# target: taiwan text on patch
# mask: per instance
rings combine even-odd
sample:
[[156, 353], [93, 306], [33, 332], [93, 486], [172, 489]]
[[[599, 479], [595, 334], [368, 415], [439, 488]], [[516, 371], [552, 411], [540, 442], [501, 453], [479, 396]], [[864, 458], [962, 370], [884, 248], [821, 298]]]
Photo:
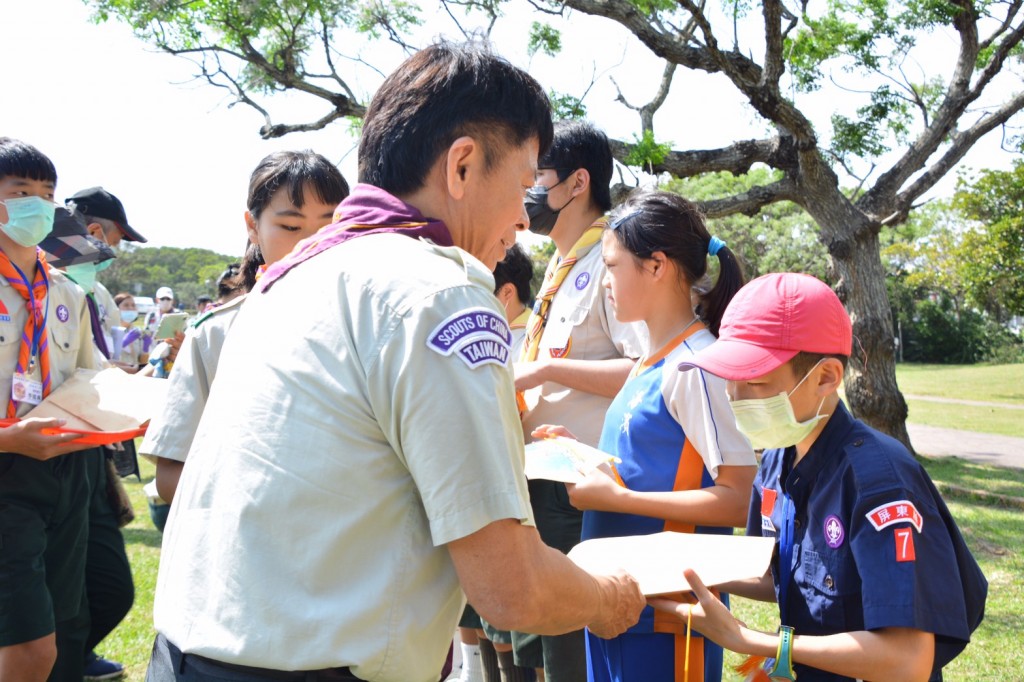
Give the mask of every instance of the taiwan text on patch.
[[501, 316], [486, 308], [476, 307], [459, 311], [440, 323], [428, 336], [427, 343], [434, 350], [444, 355], [449, 355], [466, 341], [489, 336], [501, 341], [507, 348], [511, 346], [512, 336], [506, 320]]

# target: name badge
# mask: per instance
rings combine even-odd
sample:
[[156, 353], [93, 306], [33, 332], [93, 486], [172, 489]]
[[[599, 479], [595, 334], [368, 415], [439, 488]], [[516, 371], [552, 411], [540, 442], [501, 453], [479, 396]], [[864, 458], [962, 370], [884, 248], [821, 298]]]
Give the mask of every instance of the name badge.
[[12, 397], [14, 401], [29, 403], [35, 405], [41, 403], [43, 399], [41, 382], [34, 380], [23, 374], [15, 373], [12, 380]]

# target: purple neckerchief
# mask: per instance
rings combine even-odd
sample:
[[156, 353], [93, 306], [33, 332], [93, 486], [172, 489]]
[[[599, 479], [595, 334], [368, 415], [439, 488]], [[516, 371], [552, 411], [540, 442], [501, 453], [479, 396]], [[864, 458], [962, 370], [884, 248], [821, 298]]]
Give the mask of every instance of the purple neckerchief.
[[300, 242], [287, 257], [270, 266], [260, 278], [254, 290], [258, 293], [266, 292], [278, 280], [285, 275], [294, 267], [318, 254], [354, 238], [371, 234], [392, 233], [401, 234], [414, 238], [425, 237], [437, 245], [445, 247], [454, 245], [450, 232], [443, 222], [426, 218], [414, 207], [381, 189], [367, 184], [357, 184], [351, 193], [336, 209], [333, 223], [323, 228], [314, 235]]
[[95, 344], [104, 357], [104, 358], [109, 359], [111, 355], [106, 343], [98, 308], [93, 293], [88, 293], [86, 296], [87, 307], [89, 311], [92, 331]]

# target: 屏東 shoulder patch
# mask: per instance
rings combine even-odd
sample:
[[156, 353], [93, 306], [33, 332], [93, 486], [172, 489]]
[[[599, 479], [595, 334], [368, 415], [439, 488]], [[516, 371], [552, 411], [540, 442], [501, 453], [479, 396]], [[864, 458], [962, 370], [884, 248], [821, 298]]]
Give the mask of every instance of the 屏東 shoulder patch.
[[913, 503], [907, 500], [900, 500], [881, 505], [867, 513], [866, 517], [875, 529], [880, 531], [885, 528], [898, 523], [909, 523], [920, 533], [923, 527], [923, 517], [916, 509]]
[[431, 331], [427, 339], [427, 346], [441, 355], [448, 356], [455, 353], [471, 368], [490, 363], [502, 365], [508, 365], [511, 352], [512, 335], [507, 322], [503, 317], [486, 308], [474, 307], [462, 310], [448, 317]]

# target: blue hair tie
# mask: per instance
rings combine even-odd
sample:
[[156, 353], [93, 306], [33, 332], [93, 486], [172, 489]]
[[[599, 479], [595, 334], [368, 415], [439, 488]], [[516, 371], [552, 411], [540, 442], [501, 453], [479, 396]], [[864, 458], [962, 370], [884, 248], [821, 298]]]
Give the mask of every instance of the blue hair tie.
[[715, 236], [712, 236], [710, 239], [707, 252], [711, 256], [717, 256], [719, 252], [722, 248], [726, 246], [727, 243]]

